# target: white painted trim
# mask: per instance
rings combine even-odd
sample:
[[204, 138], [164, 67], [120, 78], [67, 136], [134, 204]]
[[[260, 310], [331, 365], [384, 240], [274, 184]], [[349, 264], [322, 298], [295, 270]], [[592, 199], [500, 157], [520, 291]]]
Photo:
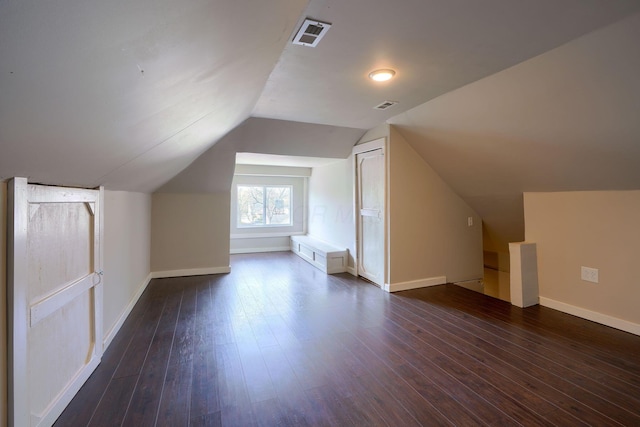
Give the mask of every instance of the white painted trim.
[[384, 154], [385, 150], [386, 137], [382, 137], [365, 143], [359, 144], [354, 146], [352, 150], [352, 155], [360, 154], [365, 152], [372, 151], [378, 149], [382, 149]]
[[353, 255], [357, 266], [356, 273], [360, 275], [362, 264], [360, 259], [363, 255], [362, 247], [362, 226], [360, 200], [360, 177], [359, 179], [360, 168], [359, 155], [369, 156], [364, 153], [370, 153], [379, 149], [384, 159], [383, 168], [383, 195], [384, 205], [382, 218], [383, 222], [383, 267], [381, 277], [375, 278], [363, 271], [361, 276], [371, 281], [382, 288], [384, 288], [384, 282], [388, 277], [390, 269], [389, 263], [388, 244], [389, 238], [388, 234], [389, 222], [389, 206], [388, 177], [389, 161], [386, 155], [386, 138], [385, 137], [355, 146], [352, 151], [353, 163], [354, 191], [355, 241], [355, 250]]
[[604, 314], [579, 307], [544, 297], [539, 297], [540, 305], [582, 318], [627, 332], [637, 335], [640, 335], [640, 324], [635, 323]]
[[31, 425], [44, 426], [49, 426], [53, 424], [68, 405], [79, 390], [74, 384], [84, 384], [88, 379], [99, 364], [101, 360], [101, 356], [94, 355], [86, 365], [86, 368], [79, 371], [70, 383], [54, 400], [54, 404], [47, 408], [46, 415], [41, 418], [31, 413]]
[[292, 250], [290, 246], [281, 246], [279, 247], [253, 248], [249, 248], [231, 249], [229, 254], [237, 254], [258, 253], [275, 252], [288, 251]]
[[287, 232], [265, 233], [258, 233], [248, 234], [250, 233], [242, 234], [231, 234], [230, 237], [232, 239], [239, 239], [262, 238], [270, 238], [285, 237], [289, 237], [295, 235], [303, 235], [307, 233], [301, 231], [299, 232]]
[[44, 298], [30, 307], [30, 327], [33, 327], [42, 320], [66, 305], [76, 298], [95, 286], [100, 280], [100, 276], [96, 273], [92, 273], [67, 285], [60, 290]]
[[104, 255], [105, 217], [104, 213], [105, 199], [105, 190], [103, 185], [97, 188], [98, 194], [98, 199], [96, 203], [94, 216], [98, 217], [94, 220], [98, 225], [99, 233], [94, 233], [94, 245], [97, 256], [94, 257], [95, 261], [98, 283], [93, 286], [93, 297], [94, 301], [99, 301], [99, 303], [94, 303], [95, 308], [94, 315], [94, 322], [100, 327], [96, 327], [95, 344], [99, 352], [100, 360], [104, 352], [104, 348], [103, 344], [104, 340], [104, 288], [103, 281]]
[[[347, 272], [356, 277], [359, 277], [358, 272], [358, 265], [356, 257], [355, 259], [355, 254], [351, 254], [354, 256], [353, 262], [354, 260], [354, 264], [353, 266], [349, 266], [347, 263]], [[348, 256], [351, 252], [348, 248]], [[347, 258], [347, 262], [348, 264], [348, 260]]]
[[385, 283], [383, 289], [388, 292], [395, 292], [438, 285], [447, 283], [446, 276], [440, 276], [436, 277], [421, 279], [412, 281], [402, 282], [391, 284]]
[[29, 408], [27, 351], [28, 351], [26, 322], [28, 318], [27, 297], [26, 289], [28, 266], [27, 235], [29, 214], [27, 201], [28, 197], [27, 182], [26, 178], [17, 177], [10, 180], [7, 186], [7, 267], [8, 359], [8, 426], [13, 427], [30, 425]]
[[302, 205], [303, 211], [302, 217], [303, 223], [302, 234], [306, 234], [308, 230], [308, 216], [309, 194], [309, 182], [310, 176], [305, 178], [303, 181], [303, 201]]
[[129, 303], [110, 330], [106, 333], [103, 342], [103, 348], [106, 350], [113, 340], [116, 335], [119, 331], [124, 323], [126, 319], [143, 293], [146, 289], [152, 278], [152, 274], [150, 272], [143, 282], [134, 295]]
[[29, 204], [48, 203], [96, 203], [96, 190], [89, 189], [60, 187], [39, 185], [33, 185], [28, 188], [29, 194]]
[[222, 267], [198, 268], [193, 269], [189, 269], [173, 270], [153, 272], [151, 274], [151, 279], [191, 276], [205, 275], [230, 273], [230, 266], [226, 266]]

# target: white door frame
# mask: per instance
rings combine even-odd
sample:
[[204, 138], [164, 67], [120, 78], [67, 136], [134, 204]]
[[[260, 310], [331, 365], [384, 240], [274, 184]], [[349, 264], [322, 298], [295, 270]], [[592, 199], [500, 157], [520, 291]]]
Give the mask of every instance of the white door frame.
[[[102, 210], [104, 202], [104, 189], [91, 190], [30, 185], [25, 178], [13, 178], [8, 185], [7, 245], [8, 253], [7, 273], [8, 339], [8, 426], [17, 427], [37, 425], [50, 425], [54, 422], [99, 363], [103, 352], [102, 321], [102, 271], [103, 259], [102, 240], [104, 225]], [[27, 288], [28, 278], [28, 228], [30, 203], [36, 204], [55, 203], [85, 203], [94, 216], [94, 223], [93, 262], [95, 272], [83, 279], [70, 284], [64, 288], [34, 305], [30, 305]], [[28, 360], [28, 334], [30, 327], [67, 302], [90, 289], [94, 301], [92, 325], [92, 347], [89, 358], [82, 370], [78, 372], [66, 388], [62, 390], [50, 405], [42, 418], [33, 416], [30, 409], [29, 371]]]
[[387, 169], [388, 161], [387, 156], [386, 137], [382, 137], [371, 141], [354, 146], [352, 150], [354, 182], [354, 206], [355, 228], [355, 252], [354, 257], [355, 269], [355, 275], [359, 277], [359, 247], [361, 239], [360, 234], [360, 214], [359, 193], [357, 155], [363, 153], [376, 150], [381, 148], [385, 158], [383, 192], [384, 208], [383, 206], [384, 214], [384, 262], [382, 283], [380, 284], [381, 288], [385, 289], [385, 282], [387, 282], [388, 266], [388, 214], [387, 173]]

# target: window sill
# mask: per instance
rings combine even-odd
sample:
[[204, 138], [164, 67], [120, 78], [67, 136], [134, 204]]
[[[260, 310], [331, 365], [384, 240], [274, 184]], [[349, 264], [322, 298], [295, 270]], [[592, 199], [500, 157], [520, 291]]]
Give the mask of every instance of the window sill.
[[288, 232], [264, 232], [263, 229], [259, 229], [254, 232], [250, 232], [239, 234], [231, 234], [230, 237], [232, 239], [242, 239], [259, 238], [282, 237], [287, 237], [295, 235], [304, 235], [306, 232], [292, 232], [294, 231]]

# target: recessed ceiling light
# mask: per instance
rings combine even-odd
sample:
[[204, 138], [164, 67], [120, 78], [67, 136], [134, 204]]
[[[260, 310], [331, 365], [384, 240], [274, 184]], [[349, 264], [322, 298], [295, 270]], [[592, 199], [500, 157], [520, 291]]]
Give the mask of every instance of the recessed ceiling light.
[[380, 82], [389, 80], [394, 77], [395, 73], [395, 71], [391, 69], [380, 69], [374, 71], [369, 74], [369, 78], [373, 79], [372, 80]]

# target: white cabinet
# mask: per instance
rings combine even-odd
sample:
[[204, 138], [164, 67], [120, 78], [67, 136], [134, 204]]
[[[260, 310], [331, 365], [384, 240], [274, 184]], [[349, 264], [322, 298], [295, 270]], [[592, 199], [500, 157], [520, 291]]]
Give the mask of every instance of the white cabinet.
[[347, 250], [338, 248], [308, 236], [291, 236], [291, 250], [311, 264], [328, 274], [347, 272]]

